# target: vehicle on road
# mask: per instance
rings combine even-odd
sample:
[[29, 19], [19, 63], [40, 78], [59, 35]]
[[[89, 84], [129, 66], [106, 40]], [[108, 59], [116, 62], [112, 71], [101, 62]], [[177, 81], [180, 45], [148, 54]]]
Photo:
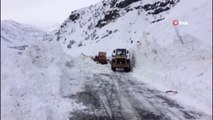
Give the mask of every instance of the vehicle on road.
[[131, 71], [131, 65], [130, 54], [129, 50], [122, 48], [117, 49], [113, 50], [111, 64], [111, 69], [114, 71], [116, 71], [116, 68], [122, 68], [125, 69], [123, 70], [127, 72]]
[[98, 61], [96, 62], [103, 64], [107, 64], [107, 59], [106, 52], [99, 52], [97, 56], [96, 55], [94, 61]]

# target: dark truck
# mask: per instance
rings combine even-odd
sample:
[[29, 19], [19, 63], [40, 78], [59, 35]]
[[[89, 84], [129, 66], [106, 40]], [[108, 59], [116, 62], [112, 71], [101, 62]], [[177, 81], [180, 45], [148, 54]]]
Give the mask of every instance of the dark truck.
[[99, 63], [103, 64], [107, 64], [107, 61], [106, 52], [99, 52], [97, 57], [96, 55], [94, 60], [98, 62]]
[[131, 71], [130, 54], [128, 50], [126, 49], [115, 49], [114, 51], [113, 49], [111, 64], [111, 69], [114, 71], [116, 71], [116, 68], [122, 68], [125, 69], [123, 70], [127, 72]]

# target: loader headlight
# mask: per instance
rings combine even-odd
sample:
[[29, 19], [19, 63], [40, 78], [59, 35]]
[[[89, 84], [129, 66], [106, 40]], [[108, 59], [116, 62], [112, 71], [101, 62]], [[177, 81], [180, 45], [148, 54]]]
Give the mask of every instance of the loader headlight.
[[112, 55], [112, 59], [116, 58], [114, 57], [116, 56]]
[[130, 59], [130, 55], [128, 53], [127, 55], [127, 59]]

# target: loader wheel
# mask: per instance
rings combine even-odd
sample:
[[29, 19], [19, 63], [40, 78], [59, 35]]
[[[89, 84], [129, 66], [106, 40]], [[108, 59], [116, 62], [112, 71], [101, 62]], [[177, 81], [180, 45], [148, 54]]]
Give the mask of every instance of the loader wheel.
[[130, 72], [131, 71], [130, 68], [124, 68], [125, 73], [126, 72]]
[[126, 72], [130, 72], [131, 71], [131, 67], [129, 62], [129, 67], [128, 68], [124, 68], [124, 69]]
[[112, 70], [115, 71], [116, 71], [116, 68], [115, 67], [111, 67]]

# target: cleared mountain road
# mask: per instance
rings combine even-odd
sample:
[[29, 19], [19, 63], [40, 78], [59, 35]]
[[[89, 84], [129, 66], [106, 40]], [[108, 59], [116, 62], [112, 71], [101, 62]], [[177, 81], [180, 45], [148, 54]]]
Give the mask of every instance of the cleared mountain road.
[[132, 78], [126, 73], [117, 72], [110, 74], [95, 74], [91, 81], [87, 82], [85, 85], [84, 91], [78, 93], [71, 97], [87, 106], [87, 109], [82, 110], [73, 112], [71, 114], [70, 120], [199, 120], [211, 120], [211, 118], [201, 113], [196, 112], [185, 108], [178, 104], [173, 100], [167, 98], [163, 92], [151, 89], [145, 84]]

